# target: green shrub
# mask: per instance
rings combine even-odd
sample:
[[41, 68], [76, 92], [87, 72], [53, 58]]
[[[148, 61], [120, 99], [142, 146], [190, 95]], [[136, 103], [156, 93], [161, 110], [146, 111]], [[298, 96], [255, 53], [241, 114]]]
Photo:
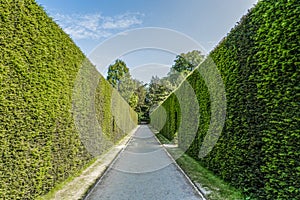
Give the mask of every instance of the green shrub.
[[[209, 55], [213, 60], [221, 74], [225, 86], [227, 103], [226, 121], [219, 139], [211, 152], [206, 157], [199, 159], [198, 154], [208, 127], [210, 123], [210, 112], [211, 100], [205, 82], [199, 73], [203, 69], [211, 68], [207, 60], [185, 80], [193, 87], [198, 99], [199, 107], [199, 129], [187, 152], [212, 171], [235, 186], [243, 189], [247, 195], [263, 199], [300, 199], [300, 183], [299, 179], [300, 173], [299, 169], [300, 163], [300, 121], [299, 102], [300, 86], [299, 63], [300, 1], [294, 0], [267, 0], [259, 2], [219, 44]], [[151, 114], [151, 123], [155, 126], [161, 127], [157, 119], [159, 111], [164, 107], [168, 119], [174, 111], [190, 105], [179, 104], [173, 100], [173, 93], [161, 106]], [[160, 132], [166, 136], [174, 134], [168, 132], [174, 121], [168, 120]], [[181, 137], [188, 137], [190, 131], [186, 130]]]
[[[84, 146], [74, 122], [72, 100], [74, 85], [79, 69], [86, 59], [82, 52], [52, 19], [32, 0], [16, 1], [0, 0], [0, 103], [0, 195], [1, 199], [31, 199], [46, 193], [58, 183], [73, 175], [93, 158]], [[109, 141], [115, 142], [125, 135], [118, 127], [113, 129], [112, 116], [110, 112], [111, 103], [108, 99], [113, 91], [100, 75], [96, 74], [100, 80], [97, 91], [102, 91], [96, 97], [97, 118]], [[127, 106], [132, 116], [136, 123], [136, 114]], [[108, 98], [103, 102], [98, 100], [102, 98]], [[134, 127], [127, 127], [127, 131]], [[92, 64], [87, 65], [93, 68]]]

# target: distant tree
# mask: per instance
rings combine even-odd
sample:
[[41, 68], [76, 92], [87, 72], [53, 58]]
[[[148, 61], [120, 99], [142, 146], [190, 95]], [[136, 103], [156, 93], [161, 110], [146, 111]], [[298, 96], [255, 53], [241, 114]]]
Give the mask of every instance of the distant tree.
[[134, 109], [135, 109], [138, 104], [139, 98], [135, 91], [138, 86], [139, 82], [136, 80], [132, 79], [131, 75], [130, 74], [129, 69], [124, 61], [117, 59], [114, 64], [113, 64], [109, 66], [107, 79], [110, 84], [115, 88], [117, 89], [120, 94], [129, 105]]
[[171, 73], [178, 72], [191, 71], [196, 67], [203, 61], [204, 57], [204, 55], [202, 55], [200, 51], [196, 50], [194, 50], [192, 51], [187, 53], [183, 53], [179, 55], [177, 55], [175, 60], [173, 61], [175, 62], [171, 69]]
[[158, 105], [161, 102], [168, 96], [171, 91], [157, 76], [153, 76], [150, 82], [147, 93], [146, 98], [147, 104], [151, 107]]
[[137, 89], [136, 89], [135, 93], [138, 97], [138, 102], [136, 107], [135, 110], [137, 112], [139, 119], [139, 121], [149, 121], [149, 107], [147, 103], [146, 104], [146, 100], [147, 88], [146, 90], [147, 85], [142, 82], [139, 82]]
[[186, 71], [178, 72], [174, 71], [169, 73], [167, 77], [166, 78], [169, 82], [171, 86], [172, 91], [176, 89], [185, 78], [188, 74], [188, 71], [184, 70]]
[[152, 78], [149, 84], [145, 84], [142, 82], [132, 78], [129, 72], [129, 70], [124, 61], [117, 59], [115, 63], [109, 66], [107, 79], [112, 85], [112, 86], [118, 90], [120, 94], [137, 113], [139, 117], [139, 121], [145, 121], [149, 120], [149, 112], [150, 108], [155, 108], [160, 102], [164, 101], [167, 96], [173, 91], [174, 91], [190, 72], [202, 62], [204, 58], [200, 51], [195, 50], [190, 52], [178, 55], [174, 61], [174, 64], [171, 68], [169, 73], [167, 77], [160, 78], [156, 76], [152, 77]]
[[110, 65], [108, 71], [107, 79], [110, 84], [115, 88], [118, 89], [120, 81], [126, 74], [129, 74], [129, 70], [124, 61], [117, 59], [114, 64]]
[[177, 55], [175, 60], [173, 61], [175, 62], [171, 69], [171, 72], [175, 72], [192, 71], [194, 67], [191, 63], [190, 63], [181, 55]]
[[118, 85], [117, 89], [122, 97], [129, 103], [129, 101], [131, 97], [134, 92], [136, 87], [135, 85], [135, 81], [132, 79], [130, 74], [128, 73], [127, 73], [118, 81]]
[[134, 92], [133, 92], [130, 97], [129, 100], [128, 104], [134, 109], [136, 109], [136, 108], [138, 105], [139, 98], [137, 94]]
[[204, 59], [204, 55], [201, 54], [201, 52], [197, 50], [193, 50], [193, 51], [186, 53], [182, 53], [179, 55], [177, 55], [173, 65], [172, 66], [168, 75], [166, 78], [170, 83], [172, 86], [173, 90], [179, 86], [179, 85], [191, 71], [195, 69]]
[[193, 51], [186, 53], [181, 54], [182, 57], [193, 66], [191, 70], [188, 71], [191, 71], [195, 68], [203, 61], [205, 57], [201, 52], [197, 50], [193, 50]]

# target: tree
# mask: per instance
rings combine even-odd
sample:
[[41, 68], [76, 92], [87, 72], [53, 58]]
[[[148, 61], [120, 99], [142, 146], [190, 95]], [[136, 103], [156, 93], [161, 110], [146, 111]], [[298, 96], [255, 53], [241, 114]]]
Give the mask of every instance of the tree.
[[117, 89], [120, 94], [129, 105], [134, 109], [135, 109], [138, 104], [139, 97], [138, 96], [135, 91], [138, 86], [138, 81], [131, 78], [131, 76], [129, 72], [129, 69], [124, 61], [117, 59], [114, 64], [113, 64], [109, 66], [107, 79], [110, 84], [115, 88]]
[[135, 80], [137, 84], [137, 86], [134, 93], [137, 97], [137, 104], [135, 107], [135, 111], [137, 112], [139, 120], [139, 122], [144, 121], [149, 121], [149, 112], [148, 114], [149, 109], [148, 105], [146, 103], [146, 99], [147, 89], [146, 91], [147, 84], [144, 84], [143, 82]]
[[147, 84], [145, 84], [142, 82], [131, 78], [130, 74], [129, 74], [125, 76], [120, 80], [119, 89], [120, 90], [118, 90], [121, 95], [129, 104], [136, 112], [139, 112], [141, 107], [145, 104], [146, 90], [145, 88]]
[[173, 90], [178, 87], [180, 83], [184, 80], [186, 76], [198, 66], [204, 59], [204, 55], [202, 55], [200, 51], [196, 50], [186, 53], [182, 53], [179, 55], [177, 55], [175, 61], [174, 59], [174, 64], [173, 64], [167, 77], [166, 77], [172, 86]]
[[197, 50], [194, 50], [185, 54], [181, 54], [182, 57], [193, 66], [189, 71], [191, 71], [195, 68], [203, 61], [205, 57], [201, 52]]
[[132, 95], [132, 93], [134, 93], [136, 86], [135, 86], [136, 84], [134, 80], [132, 79], [130, 74], [128, 73], [127, 73], [118, 81], [118, 85], [117, 89], [121, 96], [129, 103], [129, 101]]
[[187, 53], [183, 53], [179, 55], [177, 55], [175, 60], [173, 61], [175, 62], [171, 69], [171, 73], [178, 72], [191, 71], [199, 65], [204, 59], [204, 55], [202, 55], [200, 51], [196, 50], [194, 50], [192, 51]]
[[130, 97], [129, 100], [128, 104], [134, 109], [136, 109], [136, 108], [138, 104], [139, 98], [137, 94], [133, 92]]
[[146, 98], [147, 105], [151, 108], [152, 106], [152, 108], [156, 106], [161, 102], [169, 95], [172, 90], [167, 87], [159, 77], [155, 76], [153, 76], [150, 82], [147, 93]]
[[110, 65], [108, 71], [107, 79], [110, 84], [115, 88], [118, 89], [120, 81], [125, 75], [129, 74], [129, 70], [124, 61], [117, 59], [114, 64]]
[[175, 64], [172, 66], [171, 71], [172, 72], [174, 73], [175, 72], [192, 71], [194, 67], [194, 66], [185, 59], [182, 55], [181, 53], [181, 55], [177, 55], [175, 61], [174, 59]]
[[161, 102], [173, 91], [174, 91], [190, 72], [202, 62], [204, 58], [200, 51], [195, 50], [190, 52], [181, 54], [177, 56], [171, 69], [167, 77], [160, 78], [156, 76], [153, 77], [148, 85], [131, 77], [129, 70], [124, 61], [117, 59], [115, 63], [109, 66], [107, 80], [111, 83], [113, 87], [117, 89], [120, 94], [134, 110], [138, 113], [139, 121], [149, 121], [149, 112], [150, 108], [154, 108]]

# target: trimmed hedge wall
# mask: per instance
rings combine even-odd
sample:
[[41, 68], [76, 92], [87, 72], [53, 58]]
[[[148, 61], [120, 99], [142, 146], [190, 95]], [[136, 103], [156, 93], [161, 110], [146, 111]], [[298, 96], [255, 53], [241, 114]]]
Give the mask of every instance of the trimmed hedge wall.
[[[78, 72], [83, 62], [86, 58], [70, 38], [33, 0], [14, 1], [0, 0], [0, 104], [0, 199], [33, 199], [40, 195], [45, 194], [58, 183], [73, 175], [81, 169], [93, 158], [84, 146], [75, 125], [73, 116], [72, 99], [74, 84]], [[97, 118], [105, 135], [110, 141], [115, 142], [126, 134], [113, 123], [113, 116], [110, 112], [111, 102], [109, 98], [114, 91], [109, 85], [96, 71], [90, 63], [86, 65], [93, 69], [100, 79], [95, 97], [96, 101]], [[127, 106], [133, 118], [136, 124], [136, 114]], [[133, 127], [128, 127], [126, 131]]]
[[[210, 122], [210, 109], [211, 103], [208, 88], [205, 87], [205, 83], [200, 71], [210, 67], [210, 63], [206, 61], [197, 68], [186, 80], [194, 89], [197, 95], [200, 109], [199, 122], [199, 129], [187, 152], [212, 171], [235, 186], [242, 189], [249, 196], [260, 199], [300, 199], [300, 98], [299, 47], [300, 35], [300, 0], [265, 0], [259, 2], [219, 44], [209, 55], [213, 60], [220, 72], [226, 89], [227, 109], [225, 125], [218, 141], [211, 152], [206, 157], [199, 159], [198, 154]], [[157, 128], [164, 127], [160, 132], [169, 138], [174, 135], [177, 130], [171, 129], [175, 124], [172, 114], [177, 107], [190, 105], [179, 105], [174, 99], [176, 95], [171, 94], [169, 98], [156, 110], [151, 115], [151, 124]], [[163, 120], [158, 120], [163, 117], [163, 112], [168, 113], [166, 123], [162, 125]]]

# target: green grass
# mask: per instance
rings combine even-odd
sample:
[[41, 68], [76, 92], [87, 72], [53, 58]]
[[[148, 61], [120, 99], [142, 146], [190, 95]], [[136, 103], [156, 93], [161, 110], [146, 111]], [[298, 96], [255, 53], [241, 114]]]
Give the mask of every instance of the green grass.
[[[166, 148], [170, 154], [174, 157], [179, 157], [175, 162], [181, 167], [194, 183], [200, 183], [201, 187], [207, 190], [211, 191], [211, 193], [206, 195], [207, 200], [247, 200], [251, 198], [243, 196], [241, 191], [231, 186], [226, 182], [222, 180], [211, 172], [205, 168], [197, 161], [193, 158], [184, 153], [178, 148], [173, 147], [171, 148]], [[161, 134], [155, 134], [162, 144], [171, 144], [171, 142]], [[177, 155], [180, 154], [180, 157]]]

